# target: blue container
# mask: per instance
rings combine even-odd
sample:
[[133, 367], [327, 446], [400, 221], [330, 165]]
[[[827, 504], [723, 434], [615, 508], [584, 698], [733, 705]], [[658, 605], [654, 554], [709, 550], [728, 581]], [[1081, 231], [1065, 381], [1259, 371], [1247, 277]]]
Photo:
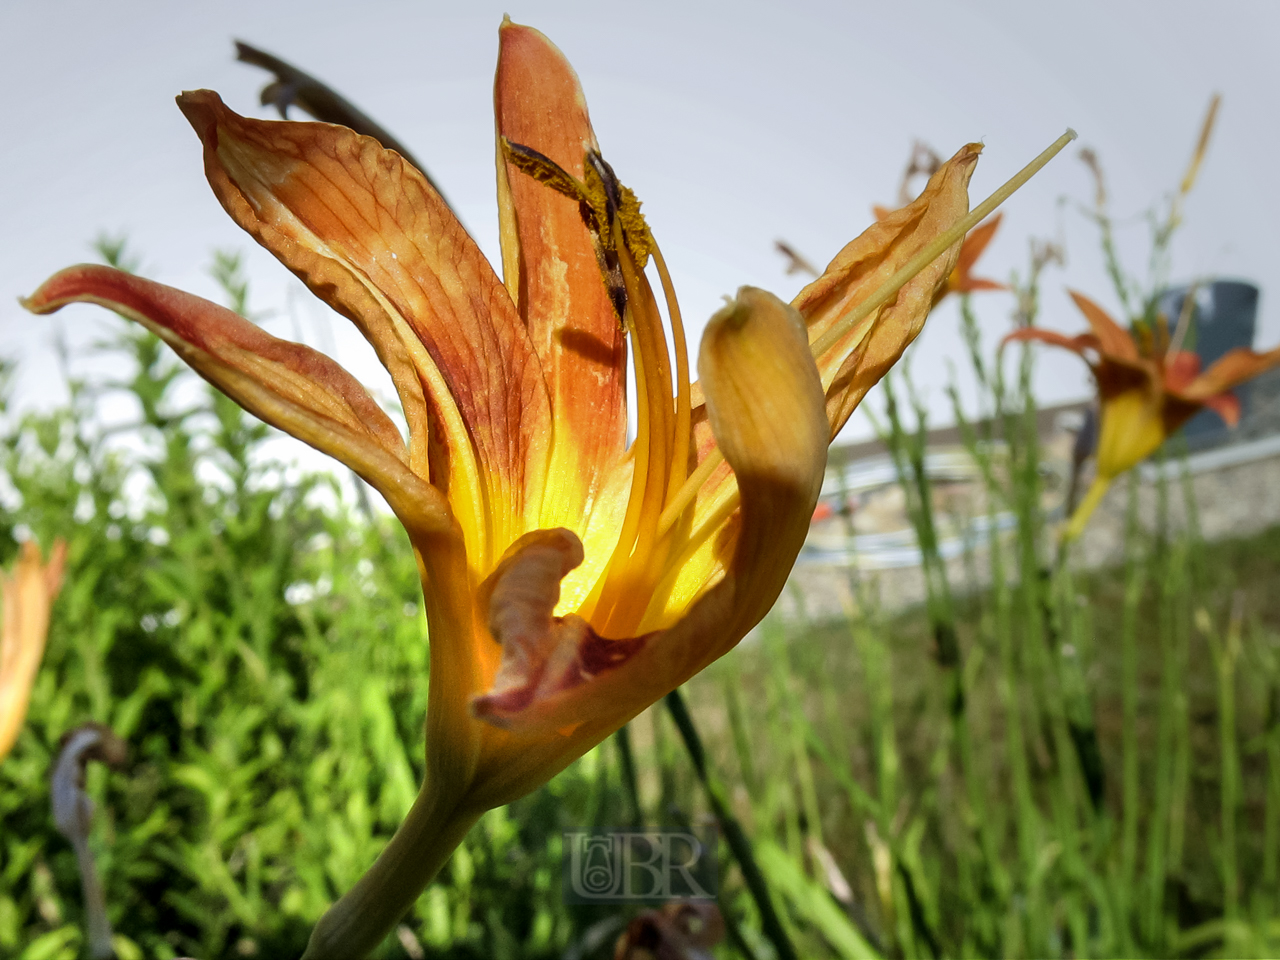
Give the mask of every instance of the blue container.
[[[1184, 342], [1185, 349], [1193, 349], [1200, 357], [1203, 371], [1231, 349], [1239, 347], [1252, 348], [1255, 334], [1259, 293], [1258, 286], [1242, 281], [1218, 280], [1196, 286], [1191, 328]], [[1230, 440], [1230, 430], [1215, 411], [1202, 410], [1182, 427], [1189, 449], [1197, 450], [1219, 445]], [[1160, 309], [1167, 317], [1171, 330], [1176, 327], [1185, 299], [1192, 288], [1185, 286], [1167, 290], [1160, 298]], [[1242, 418], [1249, 410], [1250, 384], [1246, 383], [1234, 391], [1240, 399]]]

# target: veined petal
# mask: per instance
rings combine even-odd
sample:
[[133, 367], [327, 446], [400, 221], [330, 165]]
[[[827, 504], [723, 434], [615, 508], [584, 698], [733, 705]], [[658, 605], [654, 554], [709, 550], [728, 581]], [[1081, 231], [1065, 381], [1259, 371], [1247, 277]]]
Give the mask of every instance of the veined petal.
[[188, 365], [254, 415], [346, 464], [380, 491], [413, 535], [452, 529], [454, 523], [441, 494], [410, 470], [403, 441], [391, 420], [353, 377], [333, 360], [306, 346], [275, 338], [230, 310], [196, 296], [104, 266], [80, 265], [58, 272], [22, 303], [34, 313], [49, 314], [72, 302], [88, 302], [107, 307], [143, 325], [166, 341]]
[[[982, 148], [980, 144], [968, 144], [934, 174], [919, 197], [907, 206], [887, 214], [841, 250], [820, 277], [801, 291], [792, 304], [804, 315], [812, 343], [892, 275], [899, 268], [968, 212], [968, 184]], [[901, 288], [897, 296], [844, 336], [817, 360], [826, 392], [832, 438], [836, 435], [868, 390], [883, 377], [921, 330], [937, 293], [957, 265], [961, 244], [956, 244]]]
[[1119, 360], [1135, 361], [1140, 359], [1140, 354], [1130, 334], [1121, 327], [1094, 301], [1078, 292], [1068, 290], [1069, 295], [1084, 314], [1098, 342], [1098, 350]]
[[723, 579], [702, 594], [684, 618], [665, 629], [628, 639], [603, 639], [581, 618], [551, 616], [559, 596], [559, 579], [581, 560], [581, 544], [567, 531], [541, 531], [522, 540], [495, 573], [490, 593], [490, 622], [504, 650], [494, 689], [474, 702], [477, 714], [524, 737], [557, 735], [540, 748], [521, 740], [526, 756], [491, 762], [493, 778], [515, 775], [538, 755], [561, 758], [569, 742], [576, 741], [578, 752], [602, 738], [657, 698], [732, 648], [769, 609], [780, 592], [807, 533], [825, 467], [828, 433], [823, 392], [800, 315], [786, 304], [766, 292], [743, 287], [736, 300], [713, 316], [704, 333], [699, 368], [716, 437], [737, 479], [741, 504], [737, 517], [716, 530], [717, 548], [730, 558]]
[[0, 760], [12, 749], [26, 715], [32, 686], [45, 648], [52, 604], [60, 588], [67, 546], [62, 540], [55, 543], [47, 565], [43, 563], [38, 545], [28, 540], [22, 546], [18, 561], [12, 573], [0, 573], [0, 590], [3, 596], [3, 626], [0, 632]]
[[474, 243], [422, 175], [397, 154], [345, 128], [319, 123], [257, 121], [234, 114], [211, 90], [184, 94], [178, 102], [204, 143], [206, 175], [227, 212], [325, 300], [356, 323], [374, 345], [396, 381], [411, 426], [411, 461], [416, 471], [426, 476], [424, 388], [433, 410], [431, 462], [434, 482], [447, 490], [478, 565], [512, 541], [526, 522], [525, 509], [539, 502], [550, 415], [540, 364], [507, 292]]
[[554, 417], [553, 445], [540, 525], [565, 525], [581, 533], [586, 508], [604, 482], [604, 474], [621, 455], [625, 442], [626, 337], [601, 278], [595, 247], [577, 202], [514, 167], [503, 154], [502, 138], [537, 151], [581, 182], [586, 152], [598, 150], [577, 76], [560, 51], [540, 31], [505, 20], [500, 29], [500, 50], [494, 92], [498, 147], [498, 190], [504, 278], [543, 365]]

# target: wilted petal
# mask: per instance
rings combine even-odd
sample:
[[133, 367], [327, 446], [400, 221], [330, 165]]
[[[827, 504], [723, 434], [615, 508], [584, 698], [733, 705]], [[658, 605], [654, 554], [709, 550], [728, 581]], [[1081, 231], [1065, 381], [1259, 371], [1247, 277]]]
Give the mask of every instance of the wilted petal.
[[357, 323], [379, 352], [395, 380], [410, 423], [414, 469], [423, 472], [426, 438], [423, 387], [434, 409], [432, 436], [445, 442], [431, 451], [433, 481], [446, 488], [480, 565], [490, 548], [502, 550], [525, 522], [525, 510], [539, 500], [549, 423], [549, 409], [539, 361], [509, 296], [470, 237], [421, 174], [397, 154], [345, 128], [325, 124], [258, 121], [235, 115], [212, 91], [199, 91], [179, 97], [179, 104], [204, 143], [206, 173], [220, 201], [235, 220], [311, 287], [312, 291]]
[[31, 689], [45, 648], [52, 604], [61, 586], [66, 546], [61, 540], [55, 543], [47, 565], [43, 563], [38, 545], [31, 540], [22, 545], [19, 558], [12, 574], [0, 574], [0, 590], [3, 596], [3, 627], [0, 633], [0, 759], [4, 758], [13, 747], [27, 712]]
[[[968, 144], [935, 173], [919, 197], [906, 207], [890, 212], [843, 248], [821, 276], [803, 290], [792, 303], [805, 318], [811, 343], [884, 283], [892, 274], [968, 212], [968, 184], [982, 148], [980, 144]], [[828, 415], [833, 438], [869, 389], [882, 378], [920, 331], [938, 292], [956, 266], [961, 246], [959, 242], [903, 286], [898, 295], [854, 328], [816, 360], [826, 388]]]
[[560, 598], [560, 580], [583, 561], [583, 545], [571, 531], [561, 528], [531, 532], [516, 543], [491, 575], [480, 595], [487, 598], [490, 632], [502, 649], [501, 664], [489, 691], [472, 702], [475, 715], [503, 727], [517, 720], [523, 713], [591, 681], [600, 672], [617, 668], [643, 647], [646, 637], [624, 642], [601, 639], [579, 616], [553, 617], [553, 612]]
[[345, 463], [380, 491], [413, 535], [450, 529], [453, 523], [441, 495], [409, 469], [404, 444], [394, 424], [360, 384], [336, 362], [309, 347], [275, 338], [230, 310], [196, 296], [104, 266], [80, 264], [55, 274], [22, 304], [37, 314], [51, 313], [72, 302], [91, 302], [121, 313], [159, 335], [193, 369], [255, 416]]
[[[543, 526], [567, 525], [581, 533], [585, 507], [604, 482], [604, 473], [623, 451], [625, 440], [626, 337], [603, 284], [594, 246], [577, 202], [522, 172], [505, 160], [500, 144], [498, 162], [499, 211], [505, 281], [543, 365], [554, 416], [553, 444], [541, 522]], [[583, 180], [585, 152], [598, 149], [576, 74], [559, 50], [539, 31], [505, 20], [500, 30], [500, 50], [494, 93], [497, 135], [543, 154], [576, 179]]]

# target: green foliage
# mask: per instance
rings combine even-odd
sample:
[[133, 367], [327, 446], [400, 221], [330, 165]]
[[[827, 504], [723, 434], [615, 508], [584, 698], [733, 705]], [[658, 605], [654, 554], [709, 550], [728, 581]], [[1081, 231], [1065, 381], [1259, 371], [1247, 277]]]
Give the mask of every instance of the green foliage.
[[[124, 378], [103, 384], [71, 380], [71, 403], [51, 413], [8, 417], [0, 434], [0, 477], [7, 488], [0, 514], [0, 562], [13, 559], [19, 539], [68, 540], [69, 562], [25, 728], [13, 753], [0, 766], [0, 957], [65, 958], [78, 956], [82, 911], [74, 856], [52, 824], [48, 780], [61, 735], [86, 720], [106, 723], [128, 742], [132, 755], [122, 773], [90, 766], [87, 787], [98, 808], [92, 840], [121, 957], [297, 956], [316, 918], [366, 870], [412, 803], [422, 776], [428, 666], [425, 622], [416, 565], [406, 537], [392, 518], [352, 511], [347, 493], [331, 475], [304, 475], [272, 457], [271, 431], [195, 380], [154, 336], [123, 325], [117, 339], [103, 347]], [[594, 755], [513, 812], [495, 811], [477, 828], [405, 928], [439, 955], [470, 957], [554, 956], [593, 914], [571, 917], [559, 902], [559, 832], [611, 813], [613, 771]], [[245, 310], [247, 290], [234, 257], [219, 256], [215, 270], [236, 309]], [[105, 426], [97, 411], [122, 396], [133, 410], [130, 422]], [[399, 940], [390, 940], [383, 955], [406, 956]], [[125, 249], [117, 244], [102, 251], [118, 263]]]
[[[754, 844], [759, 877], [745, 883], [742, 850], [722, 845], [720, 902], [730, 936], [718, 955], [773, 960], [776, 925], [801, 957], [1274, 955], [1280, 942], [1280, 612], [1280, 532], [1242, 543], [1207, 545], [1160, 522], [1153, 534], [1131, 524], [1123, 569], [1079, 574], [1051, 548], [1040, 499], [1042, 475], [1028, 354], [1012, 368], [986, 362], [967, 303], [964, 327], [989, 419], [963, 426], [991, 507], [1017, 518], [1009, 538], [992, 523], [981, 578], [978, 553], [966, 558], [966, 584], [953, 583], [941, 558], [924, 460], [922, 404], [892, 402], [885, 428], [926, 560], [927, 604], [891, 617], [875, 609], [873, 583], [850, 581], [861, 610], [837, 624], [773, 619], [742, 649], [690, 683], [686, 698], [706, 749], [695, 766], [682, 748], [691, 731], [656, 708], [536, 793], [483, 818], [378, 957], [606, 958], [631, 912], [562, 903], [561, 832], [593, 825], [735, 823]], [[314, 921], [369, 866], [412, 802], [423, 774], [428, 655], [417, 567], [403, 530], [352, 494], [351, 480], [302, 473], [274, 456], [274, 434], [192, 379], [153, 337], [124, 326], [108, 349], [119, 382], [69, 378], [70, 403], [50, 413], [20, 415], [0, 406], [0, 561], [10, 562], [21, 539], [69, 540], [69, 564], [25, 730], [0, 769], [0, 956], [70, 960], [83, 951], [79, 879], [70, 845], [53, 829], [47, 780], [61, 735], [88, 719], [109, 725], [131, 745], [123, 771], [90, 767], [87, 788], [98, 807], [92, 839], [121, 958], [299, 956]], [[234, 255], [218, 255], [214, 271], [235, 310], [246, 313], [249, 293]], [[1036, 269], [1019, 292], [1025, 317], [1034, 316]], [[100, 411], [124, 405], [128, 420], [107, 425]], [[101, 248], [117, 264], [127, 256], [118, 242]], [[760, 877], [779, 917], [761, 908]]]

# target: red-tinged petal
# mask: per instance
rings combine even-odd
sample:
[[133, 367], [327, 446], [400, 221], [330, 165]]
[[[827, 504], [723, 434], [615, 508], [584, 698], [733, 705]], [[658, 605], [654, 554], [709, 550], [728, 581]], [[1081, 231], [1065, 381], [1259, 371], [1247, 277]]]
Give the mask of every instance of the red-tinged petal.
[[[907, 206], [889, 213], [843, 249], [819, 278], [803, 290], [792, 303], [806, 319], [811, 343], [884, 283], [895, 271], [968, 212], [968, 183], [982, 148], [979, 144], [968, 144], [938, 170], [917, 199]], [[883, 377], [921, 330], [936, 295], [956, 266], [961, 246], [959, 242], [908, 282], [893, 300], [868, 317], [817, 359], [823, 382], [827, 384], [828, 412], [833, 437], [839, 431], [868, 390]]]
[[1195, 353], [1190, 351], [1179, 351], [1175, 353], [1166, 355], [1164, 359], [1164, 384], [1167, 391], [1181, 391], [1191, 384], [1200, 373], [1201, 363], [1199, 356]]
[[620, 667], [645, 645], [646, 637], [625, 641], [605, 640], [578, 616], [556, 617], [552, 615], [560, 597], [560, 581], [583, 561], [583, 545], [570, 530], [559, 528], [532, 532], [518, 540], [482, 588], [481, 595], [489, 612], [489, 630], [502, 647], [501, 665], [488, 692], [472, 701], [474, 715], [502, 727], [519, 722], [521, 715], [551, 699], [561, 697], [592, 680], [599, 673]]
[[[602, 280], [591, 234], [584, 223], [578, 202], [552, 189], [506, 162], [499, 146], [498, 179], [500, 226], [505, 280], [544, 367], [554, 418], [553, 444], [541, 526], [567, 525], [581, 532], [585, 508], [604, 482], [604, 474], [622, 453], [625, 443], [626, 339]], [[586, 151], [598, 149], [576, 74], [561, 52], [539, 31], [507, 21], [500, 28], [500, 50], [494, 93], [497, 134], [512, 142], [535, 150], [581, 181]]]
[[61, 585], [67, 546], [63, 541], [56, 541], [47, 564], [43, 562], [38, 545], [32, 540], [23, 544], [18, 561], [11, 573], [0, 572], [0, 590], [3, 600], [3, 626], [0, 632], [0, 761], [12, 750], [26, 715], [31, 691], [45, 648], [52, 605]]
[[1185, 398], [1205, 402], [1212, 397], [1224, 393], [1241, 384], [1280, 364], [1280, 348], [1260, 354], [1246, 348], [1237, 348], [1229, 351], [1208, 368], [1205, 372], [1184, 387], [1180, 392]]
[[1117, 324], [1099, 305], [1089, 298], [1075, 291], [1068, 291], [1072, 299], [1084, 314], [1098, 341], [1098, 348], [1101, 353], [1110, 355], [1119, 360], [1136, 361], [1140, 359], [1140, 353], [1130, 334]]
[[409, 469], [404, 444], [393, 423], [357, 381], [334, 361], [306, 346], [275, 338], [230, 310], [196, 296], [104, 266], [80, 265], [57, 273], [22, 303], [35, 314], [51, 313], [72, 302], [88, 302], [107, 307], [147, 327], [167, 342], [194, 370], [256, 416], [345, 463], [380, 490], [413, 536], [450, 529], [453, 522], [441, 495]]
[[1204, 399], [1204, 406], [1215, 411], [1228, 427], [1236, 427], [1239, 423], [1241, 412], [1241, 404], [1239, 399], [1235, 394], [1228, 392]]
[[316, 294], [355, 321], [377, 349], [395, 379], [410, 421], [412, 463], [421, 473], [426, 442], [423, 388], [432, 406], [432, 461], [433, 481], [446, 489], [466, 532], [472, 556], [481, 567], [516, 537], [539, 500], [550, 415], [540, 364], [508, 294], [476, 246], [422, 175], [395, 153], [347, 129], [320, 123], [256, 121], [236, 115], [210, 90], [183, 94], [178, 103], [204, 143], [206, 172], [214, 191], [231, 216], [310, 286]]

